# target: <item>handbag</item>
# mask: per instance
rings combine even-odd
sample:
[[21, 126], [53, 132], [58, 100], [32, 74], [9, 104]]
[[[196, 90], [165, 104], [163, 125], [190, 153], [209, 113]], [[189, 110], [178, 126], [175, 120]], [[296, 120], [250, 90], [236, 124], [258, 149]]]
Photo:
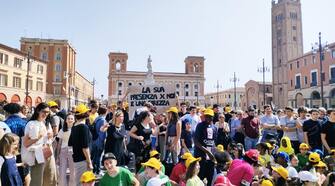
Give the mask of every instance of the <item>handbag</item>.
[[43, 155], [46, 160], [51, 157], [53, 153], [50, 146], [49, 145], [45, 145], [42, 147]]

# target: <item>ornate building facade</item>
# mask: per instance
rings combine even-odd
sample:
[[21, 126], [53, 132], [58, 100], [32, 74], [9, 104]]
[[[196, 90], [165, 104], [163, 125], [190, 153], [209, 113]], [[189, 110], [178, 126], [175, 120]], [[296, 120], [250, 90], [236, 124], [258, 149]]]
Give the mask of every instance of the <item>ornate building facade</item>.
[[[178, 96], [180, 102], [186, 102], [192, 105], [204, 105], [205, 101], [204, 94], [204, 85], [205, 77], [204, 79], [205, 58], [197, 56], [189, 56], [184, 59], [185, 67], [185, 73], [167, 72], [152, 72], [154, 77], [155, 84], [166, 85], [171, 85], [175, 86], [176, 92]], [[109, 57], [108, 96], [108, 103], [115, 103], [119, 100], [123, 99], [126, 95], [127, 87], [134, 85], [144, 85], [145, 81], [146, 81], [148, 72], [134, 71], [129, 71], [127, 67], [128, 57], [128, 53], [120, 53], [112, 52], [107, 56]]]

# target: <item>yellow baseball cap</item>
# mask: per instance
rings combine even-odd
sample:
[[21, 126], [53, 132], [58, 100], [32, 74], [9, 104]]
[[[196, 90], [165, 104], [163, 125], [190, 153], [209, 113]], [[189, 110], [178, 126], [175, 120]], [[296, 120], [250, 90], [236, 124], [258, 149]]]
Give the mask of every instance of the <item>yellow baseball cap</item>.
[[204, 111], [204, 115], [208, 115], [213, 117], [214, 115], [214, 111], [211, 109], [207, 109]]
[[308, 144], [304, 143], [301, 143], [299, 147], [299, 149], [309, 149], [309, 148]]
[[153, 168], [157, 170], [160, 170], [161, 168], [161, 162], [155, 158], [150, 158], [147, 162], [143, 163], [140, 164], [143, 166], [148, 166]]
[[308, 160], [314, 163], [316, 163], [320, 162], [321, 158], [320, 160], [320, 155], [318, 153], [314, 152], [310, 153], [310, 154], [308, 158]]
[[48, 104], [49, 107], [56, 107], [54, 106], [58, 107], [58, 104], [54, 101], [49, 101]]
[[327, 168], [327, 166], [323, 161], [319, 161], [319, 163], [314, 166], [316, 167], [323, 168], [321, 167]]
[[154, 150], [150, 151], [149, 156], [150, 154], [150, 158], [156, 156], [156, 155], [161, 153], [157, 152], [159, 151]]
[[224, 152], [224, 148], [223, 145], [219, 144], [219, 146], [218, 144], [216, 148], [218, 152]]
[[80, 178], [80, 182], [82, 183], [86, 183], [91, 182], [96, 180], [96, 178], [93, 172], [91, 171], [87, 171], [83, 173]]
[[187, 152], [185, 152], [181, 157], [181, 159], [187, 160], [189, 158], [194, 156], [190, 153], [188, 152]]
[[273, 183], [269, 180], [267, 179], [265, 179], [261, 181], [261, 186], [273, 186]]
[[266, 146], [270, 149], [274, 148], [272, 147], [274, 146], [269, 143], [266, 143]]
[[286, 180], [288, 179], [288, 173], [287, 169], [283, 168], [285, 167], [280, 166], [278, 167], [272, 167], [272, 171], [273, 170], [278, 173], [278, 174]]
[[79, 104], [78, 107], [77, 105], [75, 111], [76, 109], [76, 113], [77, 115], [86, 113], [87, 112], [90, 110], [87, 106], [83, 104]]
[[196, 158], [192, 156], [188, 158], [185, 163], [186, 168], [187, 168], [191, 165], [190, 164], [196, 161], [200, 161], [201, 160], [200, 156], [199, 158]]
[[178, 113], [178, 111], [177, 107], [171, 107], [166, 111], [169, 112]]

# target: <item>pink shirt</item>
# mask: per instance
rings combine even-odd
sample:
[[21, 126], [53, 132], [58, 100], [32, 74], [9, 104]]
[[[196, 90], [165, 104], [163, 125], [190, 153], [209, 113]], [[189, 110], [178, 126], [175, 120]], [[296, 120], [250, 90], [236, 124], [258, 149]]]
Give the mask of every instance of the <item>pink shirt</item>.
[[254, 174], [254, 170], [252, 166], [250, 164], [243, 160], [238, 159], [234, 159], [228, 171], [227, 176], [231, 183], [235, 185], [239, 185], [242, 183], [249, 182], [247, 183], [251, 184]]

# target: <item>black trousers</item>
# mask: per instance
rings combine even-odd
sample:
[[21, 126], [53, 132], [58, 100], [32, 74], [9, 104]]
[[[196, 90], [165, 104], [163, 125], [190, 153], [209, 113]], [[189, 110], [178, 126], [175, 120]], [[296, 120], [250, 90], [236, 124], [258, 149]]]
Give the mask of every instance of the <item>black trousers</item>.
[[212, 181], [214, 173], [215, 166], [213, 162], [209, 160], [203, 159], [200, 162], [200, 168], [199, 177], [202, 181], [205, 177], [207, 180], [207, 186], [211, 186]]

